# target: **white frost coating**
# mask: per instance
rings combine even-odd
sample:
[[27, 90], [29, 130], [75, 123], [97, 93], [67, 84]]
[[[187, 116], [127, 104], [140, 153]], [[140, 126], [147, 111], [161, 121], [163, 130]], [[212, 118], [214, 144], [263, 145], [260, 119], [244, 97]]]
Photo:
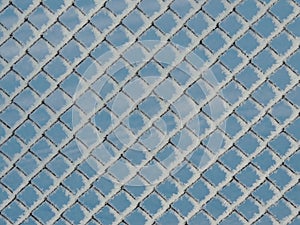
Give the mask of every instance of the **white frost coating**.
[[[292, 107], [293, 111], [291, 116], [281, 125], [271, 118], [272, 122], [277, 128], [267, 139], [260, 141], [260, 147], [248, 157], [243, 156], [243, 161], [235, 171], [231, 172], [222, 167], [227, 174], [227, 179], [216, 187], [210, 186], [210, 192], [200, 204], [192, 199], [194, 208], [186, 218], [179, 218], [182, 224], [194, 215], [211, 199], [245, 166], [267, 146], [268, 142], [278, 135], [289, 123], [298, 117], [300, 110]], [[290, 70], [292, 77], [291, 83], [281, 92], [277, 90], [275, 85], [271, 84], [275, 96], [266, 107], [259, 106], [260, 113], [248, 124], [241, 120], [243, 129], [231, 140], [226, 137], [226, 144], [220, 152], [214, 156], [210, 155], [213, 159], [202, 169], [207, 169], [235, 142], [258, 121], [289, 91], [299, 83], [299, 76]], [[273, 56], [278, 62], [264, 74], [258, 71], [260, 78], [249, 90], [243, 89], [242, 96], [238, 102], [227, 108], [225, 113], [216, 121], [208, 121], [212, 126], [206, 132], [201, 139], [209, 136], [227, 116], [231, 115], [234, 109], [243, 102], [277, 69], [281, 66], [283, 61], [297, 50], [300, 42], [287, 33], [293, 41], [293, 46], [283, 57]], [[223, 71], [229, 76], [215, 89], [219, 90], [232, 80], [233, 76], [242, 70], [256, 54], [266, 47], [270, 40], [282, 31], [290, 21], [299, 15], [299, 6], [291, 1], [295, 11], [282, 23], [273, 18], [278, 28], [269, 38], [264, 40], [255, 35], [261, 44], [248, 58], [239, 50], [238, 54], [243, 58], [243, 62], [232, 72], [223, 67]], [[289, 139], [293, 145], [285, 156], [281, 158], [277, 157], [275, 165], [264, 174], [257, 170], [259, 179], [253, 187], [247, 190], [241, 186], [243, 194], [233, 205], [229, 206], [227, 211], [213, 223], [218, 223], [232, 213], [240, 203], [244, 201], [270, 174], [300, 147], [300, 143], [296, 143], [293, 139]], [[114, 126], [109, 129], [93, 146], [83, 151], [83, 156], [71, 165], [59, 179], [52, 179], [56, 182], [48, 191], [44, 193], [34, 205], [28, 209], [24, 215], [18, 219], [17, 224], [23, 222], [65, 178], [75, 170], [76, 166], [88, 158], [91, 149], [100, 143], [105, 135], [114, 130], [127, 115], [123, 115]], [[209, 61], [204, 67], [209, 68], [216, 60], [266, 12], [277, 1], [272, 1], [262, 8], [250, 22], [242, 21], [243, 27], [231, 40], [225, 33], [221, 34], [227, 42]], [[3, 202], [0, 209], [6, 207], [37, 173], [41, 171], [52, 158], [82, 127], [77, 126], [59, 146], [53, 147], [54, 151], [31, 175], [25, 178], [21, 186], [11, 194], [8, 200]], [[52, 86], [49, 91], [39, 98], [34, 107], [29, 110], [28, 115], [40, 104], [44, 98], [54, 90], [56, 85], [66, 78], [75, 66], [88, 55], [89, 51], [99, 44], [114, 27], [110, 27], [105, 33], [98, 36], [98, 40], [89, 48], [70, 66], [66, 61], [67, 71], [59, 80], [50, 82]], [[9, 96], [11, 101], [19, 91], [26, 87], [26, 83], [45, 65], [50, 61], [57, 51], [61, 49], [65, 43], [72, 39], [72, 35], [76, 33], [101, 6], [100, 4], [87, 15], [80, 18], [81, 22], [72, 33], [67, 36], [63, 43], [55, 48], [47, 59], [35, 68], [35, 72], [23, 83], [14, 96]], [[60, 112], [49, 121], [45, 128], [40, 130], [34, 141], [23, 147], [23, 151], [14, 160], [10, 161], [5, 157], [5, 161], [10, 164], [5, 170], [1, 171], [1, 177], [14, 168], [14, 164], [43, 134], [46, 130], [54, 124], [57, 120], [74, 102], [70, 100]], [[191, 47], [176, 57], [176, 63], [181, 62], [185, 55], [215, 28], [216, 24], [228, 15], [240, 1], [236, 1], [233, 5], [225, 4], [226, 9], [216, 21], [210, 23], [208, 28], [199, 38], [191, 35], [192, 43]], [[147, 24], [137, 33], [133, 35], [128, 33], [131, 41], [123, 48], [114, 51], [115, 57], [106, 64], [107, 69], [119, 56], [120, 51], [125, 52], [138, 36], [151, 25], [151, 21], [160, 16], [172, 1], [160, 2], [161, 10], [149, 19], [143, 18]], [[198, 173], [184, 186], [176, 182], [179, 192], [168, 201], [164, 203], [164, 207], [151, 220], [147, 215], [148, 223], [151, 224], [168, 209], [171, 203], [178, 199], [202, 174]], [[81, 195], [87, 191], [92, 183], [104, 172], [102, 168], [97, 175], [86, 181], [86, 185], [75, 195], [70, 195], [72, 200], [58, 212], [53, 209], [56, 214], [49, 223], [56, 221], [66, 210], [70, 208]], [[294, 175], [292, 181], [282, 191], [277, 193], [265, 206], [260, 206], [259, 214], [250, 220], [248, 224], [255, 222], [262, 215], [266, 212], [268, 208], [284, 195], [286, 191], [297, 183], [300, 175]], [[166, 40], [179, 30], [190, 17], [199, 10], [204, 0], [200, 3], [191, 2], [194, 7], [183, 19], [178, 21], [176, 28], [162, 39], [161, 45], [156, 46], [155, 53], [163, 47]], [[114, 224], [121, 222], [139, 203], [153, 191], [153, 187], [149, 187], [139, 198], [134, 199], [128, 196], [132, 206], [120, 215], [114, 213], [117, 218]], [[101, 203], [90, 212], [84, 210], [85, 219], [80, 223], [84, 224], [121, 189], [115, 188], [105, 199], [101, 199]], [[162, 168], [164, 172], [159, 181], [168, 176], [169, 171], [176, 167], [200, 142], [193, 135], [193, 143], [177, 163], [173, 164], [167, 169]], [[180, 131], [189, 120], [198, 113], [202, 106], [209, 102], [215, 97], [216, 93], [212, 93], [198, 109], [191, 112], [189, 116], [183, 120], [181, 125], [176, 128], [168, 137], [172, 137], [176, 132]], [[161, 105], [165, 111], [183, 92], [189, 85], [200, 77], [196, 76], [172, 97], [170, 104]], [[104, 100], [107, 102], [119, 92], [124, 83], [131, 79], [141, 66], [130, 71], [133, 76], [129, 76], [125, 81], [118, 85], [117, 90]], [[131, 2], [122, 15], [116, 18], [118, 22], [130, 12], [139, 1], [127, 1]], [[158, 81], [153, 83], [151, 87], [143, 96], [149, 95], [166, 77], [162, 77]], [[142, 168], [161, 148], [147, 154], [147, 160], [136, 169]], [[285, 222], [291, 221], [298, 213], [298, 209], [291, 206], [292, 212]], [[139, 132], [137, 137], [149, 128], [160, 117], [154, 117], [146, 127]], [[95, 79], [83, 84], [79, 94], [84, 93]], [[81, 111], [82, 125], [85, 124], [94, 112], [84, 115]], [[22, 49], [23, 54], [37, 39], [32, 41]], [[14, 130], [25, 121], [26, 116], [11, 129]], [[164, 69], [160, 68], [161, 72], [167, 75], [172, 68]], [[119, 153], [111, 163], [104, 167], [108, 168], [118, 159]], [[144, 50], [148, 60], [154, 55]], [[49, 26], [56, 20], [56, 13], [50, 20]], [[5, 142], [12, 133], [7, 132], [7, 136], [0, 143]], [[104, 102], [97, 106], [99, 110], [103, 106]], [[8, 106], [10, 101], [4, 106], [1, 110]], [[134, 176], [126, 178], [127, 182]], [[136, 138], [129, 143], [134, 144]], [[58, 14], [64, 12], [63, 8]], [[15, 59], [12, 65], [19, 59]], [[166, 137], [164, 144], [168, 142]], [[7, 72], [10, 67], [6, 66]], [[33, 10], [34, 5], [29, 9]], [[121, 149], [122, 153], [126, 148]], [[24, 55], [20, 54], [18, 58]]]

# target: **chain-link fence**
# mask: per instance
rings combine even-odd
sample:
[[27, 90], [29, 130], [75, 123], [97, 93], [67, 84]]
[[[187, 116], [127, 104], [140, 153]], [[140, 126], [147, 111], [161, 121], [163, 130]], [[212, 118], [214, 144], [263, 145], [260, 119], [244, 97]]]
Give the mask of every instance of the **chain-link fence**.
[[0, 4], [0, 174], [0, 224], [129, 224], [190, 224], [194, 225], [217, 224], [300, 224], [300, 151], [300, 86], [299, 82], [300, 68], [300, 0], [294, 0], [135, 0], [43, 0], [2, 0]]

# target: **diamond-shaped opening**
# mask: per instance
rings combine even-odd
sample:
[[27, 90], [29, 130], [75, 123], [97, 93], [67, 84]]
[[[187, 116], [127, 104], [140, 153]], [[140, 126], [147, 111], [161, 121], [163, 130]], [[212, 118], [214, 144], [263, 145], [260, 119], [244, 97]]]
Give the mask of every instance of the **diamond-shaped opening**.
[[15, 93], [16, 89], [18, 89], [22, 82], [22, 80], [14, 71], [10, 71], [1, 78], [0, 83], [0, 88], [5, 91], [8, 95], [13, 95], [14, 91]]
[[163, 165], [167, 168], [175, 162], [176, 162], [176, 159], [177, 155], [176, 150], [173, 145], [169, 144], [164, 147], [156, 154], [155, 158]]
[[80, 96], [76, 98], [76, 104], [85, 114], [89, 114], [92, 112], [94, 112], [97, 107], [101, 104], [101, 100], [99, 99], [98, 95], [93, 92], [92, 90], [88, 89], [87, 91]]
[[221, 93], [224, 98], [231, 104], [233, 104], [235, 103], [241, 98], [243, 89], [241, 89], [239, 84], [238, 83], [234, 81], [230, 81], [222, 90]]
[[49, 12], [47, 12], [46, 8], [41, 5], [40, 5], [30, 14], [29, 18], [28, 18], [31, 23], [37, 27], [37, 29], [40, 29], [47, 24], [49, 20], [48, 15]]
[[182, 50], [187, 47], [191, 44], [192, 40], [190, 37], [191, 34], [190, 33], [188, 30], [189, 29], [184, 28], [182, 29], [175, 34], [171, 40], [175, 45], [178, 45], [180, 50]]
[[130, 197], [124, 191], [120, 191], [120, 192], [112, 197], [109, 202], [119, 213], [124, 212], [131, 204]]
[[226, 51], [220, 58], [221, 62], [231, 71], [233, 71], [243, 62], [243, 58], [240, 56], [238, 50], [234, 47], [229, 48], [231, 49], [226, 50]]
[[225, 19], [220, 22], [220, 26], [228, 35], [233, 36], [241, 29], [243, 25], [242, 24], [240, 20], [240, 19], [235, 12], [231, 12]]
[[249, 55], [256, 50], [259, 45], [259, 42], [256, 36], [255, 37], [255, 33], [251, 31], [247, 31], [236, 43], [237, 46], [245, 53]]
[[72, 224], [80, 224], [82, 220], [86, 217], [86, 210], [83, 209], [83, 207], [81, 207], [79, 203], [76, 203], [73, 205], [64, 212], [66, 213], [63, 214], [65, 218], [69, 220]]
[[72, 172], [68, 177], [64, 179], [63, 184], [67, 186], [70, 191], [75, 194], [76, 193], [85, 186], [86, 182], [86, 180], [84, 176], [79, 172], [76, 170]]
[[113, 23], [113, 19], [111, 17], [111, 13], [110, 13], [105, 9], [101, 9], [92, 17], [91, 22], [92, 23], [97, 27], [100, 32], [102, 32], [109, 28], [112, 24]]
[[270, 11], [281, 21], [283, 21], [293, 12], [294, 8], [290, 5], [288, 1], [283, 0], [279, 0], [276, 4], [272, 6]]
[[192, 217], [189, 219], [188, 224], [191, 225], [198, 225], [199, 223], [199, 221], [201, 221], [201, 225], [211, 225], [211, 223], [207, 214], [207, 213], [201, 210], [201, 211], [197, 213]]
[[259, 178], [259, 176], [257, 175], [255, 167], [254, 167], [250, 164], [249, 164], [244, 168], [236, 175], [236, 179], [243, 184], [248, 187], [254, 186], [253, 185]]
[[259, 79], [259, 77], [256, 72], [254, 67], [250, 64], [249, 64], [245, 67], [244, 67], [242, 71], [238, 73], [235, 77], [242, 85], [248, 89], [250, 89]]
[[78, 138], [86, 147], [90, 148], [96, 144], [99, 138], [97, 129], [92, 125], [89, 123], [87, 124], [86, 124], [81, 128], [80, 129], [76, 134], [76, 138]]
[[163, 205], [161, 198], [154, 192], [155, 193], [151, 193], [145, 200], [144, 199], [141, 205], [146, 211], [152, 215], [156, 214], [162, 207]]
[[290, 75], [288, 70], [287, 70], [286, 66], [282, 66], [278, 69], [271, 75], [270, 80], [273, 83], [282, 90], [284, 90], [291, 82], [291, 75]]
[[58, 177], [62, 176], [67, 170], [69, 167], [70, 166], [67, 159], [63, 156], [63, 155], [59, 154], [53, 158], [47, 165], [47, 168]]
[[96, 35], [93, 27], [89, 24], [88, 24], [84, 26], [75, 36], [78, 41], [86, 47], [90, 47], [96, 40]]
[[188, 20], [187, 25], [195, 34], [200, 35], [204, 32], [203, 31], [207, 29], [208, 27], [208, 23], [205, 14], [201, 11], [200, 11], [197, 13]]
[[30, 184], [29, 184], [19, 193], [17, 198], [24, 204], [26, 205], [24, 206], [30, 207], [40, 198], [38, 190], [35, 187]]
[[106, 7], [111, 10], [111, 11], [117, 15], [119, 15], [127, 8], [127, 4], [125, 0], [110, 0], [106, 2], [105, 7]]
[[238, 13], [242, 16], [248, 21], [249, 21], [256, 15], [259, 10], [257, 2], [254, 0], [246, 0], [239, 4], [236, 9]]
[[252, 62], [264, 73], [265, 73], [272, 67], [276, 64], [276, 60], [273, 55], [273, 51], [272, 53], [269, 48], [266, 48], [257, 55], [254, 58]]
[[151, 127], [142, 134], [139, 139], [139, 142], [143, 144], [148, 150], [152, 151], [159, 147], [161, 142], [162, 142], [164, 137], [162, 133], [157, 129], [155, 127]]
[[191, 166], [185, 161], [184, 161], [172, 171], [173, 176], [177, 179], [183, 184], [185, 184], [189, 182], [192, 177], [193, 177], [195, 172]]
[[292, 179], [289, 173], [285, 167], [283, 166], [281, 166], [272, 173], [269, 177], [272, 182], [275, 183], [275, 184], [278, 188], [282, 190], [285, 186], [289, 184], [289, 183]]
[[217, 163], [216, 163], [213, 165], [203, 174], [206, 179], [208, 180], [215, 186], [219, 185], [222, 182], [226, 179], [226, 171], [225, 173], [224, 168], [220, 167], [221, 166]]
[[283, 31], [271, 41], [270, 45], [275, 51], [277, 53], [281, 55], [285, 54], [292, 46], [292, 41], [287, 34], [287, 32]]
[[259, 113], [260, 112], [256, 102], [255, 102], [250, 98], [248, 98], [236, 109], [236, 113], [240, 116], [245, 120], [249, 122], [253, 120]]
[[57, 122], [46, 131], [46, 135], [54, 144], [58, 145], [62, 143], [68, 136], [67, 129], [61, 124], [63, 123]]
[[206, 184], [207, 182], [201, 178], [197, 180], [192, 186], [188, 188], [187, 192], [195, 199], [199, 202], [203, 200], [210, 192], [210, 190], [208, 186]]
[[59, 209], [60, 209], [69, 202], [70, 198], [69, 193], [65, 188], [60, 185], [60, 186], [55, 189], [48, 197], [47, 200], [51, 202], [53, 205]]
[[119, 181], [122, 182], [125, 180], [134, 173], [132, 165], [126, 160], [123, 158], [119, 158], [114, 164], [109, 167], [108, 172], [113, 176]]
[[76, 40], [72, 40], [69, 42], [61, 49], [60, 54], [71, 63], [73, 63], [81, 57], [82, 53], [81, 47]]
[[51, 48], [50, 47], [48, 43], [43, 39], [39, 39], [38, 41], [34, 43], [34, 45], [30, 47], [29, 52], [32, 56], [40, 62], [41, 61], [45, 59], [50, 53]]
[[257, 221], [253, 224], [258, 225], [273, 224], [275, 222], [273, 222], [274, 220], [270, 215], [266, 214], [264, 215], [257, 220]]
[[44, 169], [38, 173], [31, 181], [40, 191], [44, 193], [45, 192], [51, 188], [54, 183], [54, 178], [52, 174], [46, 169]]
[[156, 0], [154, 0], [150, 2], [146, 0], [142, 0], [139, 4], [138, 7], [149, 17], [153, 16], [153, 15], [159, 11], [161, 7], [159, 2]]
[[228, 200], [232, 203], [233, 203], [238, 200], [237, 199], [243, 195], [243, 190], [241, 190], [240, 185], [234, 180], [233, 180], [222, 189], [220, 193], [222, 195]]
[[33, 140], [37, 133], [38, 129], [30, 120], [28, 120], [22, 124], [16, 131], [15, 133], [27, 144], [31, 142]]
[[297, 49], [296, 53], [295, 53], [291, 56], [288, 58], [287, 63], [297, 74], [300, 74], [300, 67], [298, 61], [299, 63], [300, 57], [300, 51], [298, 50]]
[[48, 202], [44, 202], [36, 208], [33, 212], [33, 215], [40, 220], [44, 224], [48, 222], [55, 216], [56, 211]]
[[272, 107], [271, 112], [270, 112], [273, 117], [282, 124], [292, 115], [292, 110], [293, 110], [290, 105], [287, 101], [282, 99]]
[[205, 45], [214, 53], [220, 50], [226, 43], [225, 37], [224, 36], [219, 29], [216, 29], [209, 33], [209, 34], [203, 41], [204, 45]]
[[21, 169], [26, 175], [29, 175], [34, 172], [37, 167], [38, 167], [38, 163], [40, 162], [34, 155], [29, 152], [22, 156], [23, 157], [19, 159], [17, 163], [17, 167]]
[[42, 3], [46, 6], [53, 12], [55, 13], [59, 10], [64, 6], [64, 0], [53, 1], [49, 0], [46, 0]]
[[250, 132], [248, 132], [240, 138], [237, 142], [237, 147], [238, 147], [245, 153], [249, 155], [253, 153], [258, 148], [260, 143], [259, 143], [258, 139], [255, 135]]
[[[187, 126], [196, 136], [202, 136], [206, 134], [207, 129], [209, 129], [210, 125], [210, 121], [207, 117], [203, 112], [200, 112], [191, 119], [188, 121]], [[179, 125], [179, 122], [178, 123]]]
[[190, 199], [190, 197], [187, 197], [189, 196], [185, 194], [182, 196], [172, 204], [173, 207], [184, 217], [185, 217], [193, 210], [194, 206]]
[[14, 102], [19, 106], [25, 111], [27, 111], [33, 107], [34, 107], [36, 101], [38, 96], [29, 88], [26, 88], [15, 97]]
[[241, 123], [236, 115], [232, 114], [230, 116], [225, 119], [221, 125], [221, 129], [228, 135], [232, 138], [242, 130], [242, 126]]
[[169, 209], [168, 209], [161, 217], [157, 219], [159, 220], [157, 220], [159, 224], [179, 224], [179, 220], [177, 216], [177, 212], [176, 214], [173, 210]]
[[296, 207], [299, 207], [300, 205], [300, 185], [299, 183], [297, 184], [290, 189], [285, 195], [287, 199], [296, 205]]
[[171, 5], [171, 9], [175, 12], [182, 18], [183, 17], [191, 10], [192, 6], [188, 1], [184, 1], [176, 0], [174, 1], [173, 1]]
[[94, 189], [96, 188], [91, 188], [83, 194], [79, 199], [80, 202], [86, 207], [90, 210], [92, 210], [97, 207], [100, 203], [101, 196], [99, 196], [99, 193]]
[[63, 13], [59, 18], [59, 21], [63, 23], [69, 30], [74, 30], [74, 29], [78, 24], [79, 26], [80, 20], [80, 16], [79, 11], [75, 8], [77, 7], [71, 6], [68, 10]]
[[156, 159], [152, 159], [141, 169], [140, 174], [140, 175], [150, 183], [155, 183], [160, 179], [163, 174], [163, 168], [160, 163], [155, 160]]
[[50, 143], [46, 138], [42, 137], [31, 147], [31, 151], [42, 160], [43, 160], [49, 157], [49, 155], [53, 153], [53, 147]]
[[299, 30], [300, 24], [300, 18], [298, 17], [296, 17], [292, 22], [287, 25], [287, 28], [294, 36], [299, 37], [300, 37], [300, 28]]
[[300, 91], [300, 86], [298, 83], [298, 85], [291, 89], [287, 95], [287, 97], [294, 105], [298, 106], [299, 109], [300, 107], [300, 97], [299, 99]]
[[52, 92], [45, 100], [45, 104], [47, 104], [54, 112], [58, 112], [62, 110], [70, 99], [61, 89], [58, 88]]
[[5, 60], [9, 62], [13, 60], [19, 54], [21, 49], [21, 45], [16, 41], [12, 39], [10, 39], [8, 40], [0, 46], [0, 54]]
[[275, 165], [276, 161], [276, 158], [270, 150], [271, 149], [266, 148], [258, 155], [254, 158], [252, 162], [261, 169], [261, 170], [266, 171], [271, 167]]
[[118, 47], [125, 44], [129, 41], [128, 32], [124, 26], [120, 25], [114, 29], [113, 32], [112, 32], [108, 35], [106, 39], [112, 44], [116, 47]]
[[66, 30], [66, 28], [62, 26], [59, 22], [56, 22], [43, 34], [43, 37], [50, 42], [53, 46], [57, 46], [58, 45], [62, 42], [64, 41]]
[[143, 27], [144, 23], [142, 14], [137, 10], [134, 10], [125, 17], [122, 22], [123, 22], [124, 25], [132, 31], [132, 33], [136, 33], [137, 32]]
[[15, 65], [14, 63], [13, 69], [19, 73], [22, 77], [26, 79], [31, 76], [34, 74], [32, 74], [35, 68], [36, 64], [34, 60], [28, 55], [24, 55]]
[[268, 82], [264, 82], [263, 84], [252, 93], [252, 96], [260, 103], [265, 106], [275, 97], [275, 93], [274, 89]]
[[191, 98], [184, 94], [185, 95], [181, 95], [171, 106], [171, 109], [176, 113], [179, 118], [179, 119], [183, 120], [188, 117], [191, 113], [196, 111], [197, 110], [197, 106], [191, 99]]
[[17, 17], [19, 16], [18, 13], [17, 9], [11, 5], [8, 6], [8, 7], [3, 10], [0, 14], [0, 16], [1, 24], [5, 26], [7, 29], [11, 29], [18, 21], [19, 18]]
[[157, 27], [164, 33], [170, 33], [173, 28], [177, 25], [177, 21], [176, 21], [174, 13], [173, 13], [169, 10], [163, 14], [154, 22]]
[[225, 166], [232, 170], [235, 170], [240, 163], [241, 163], [243, 159], [241, 155], [235, 147], [233, 147], [226, 151], [226, 152], [220, 159], [223, 164], [225, 164]]
[[23, 23], [22, 24], [13, 34], [14, 37], [24, 45], [25, 44], [29, 42], [34, 36], [34, 32], [35, 28], [30, 24], [27, 21]]
[[189, 150], [192, 145], [193, 147], [195, 141], [194, 136], [188, 129], [184, 128], [178, 132], [171, 138], [171, 142], [178, 148], [182, 151], [184, 152]]
[[126, 218], [126, 223], [127, 221], [129, 225], [141, 224], [145, 224], [147, 222], [147, 218], [142, 210], [138, 209], [134, 209]]
[[100, 211], [96, 213], [94, 217], [100, 222], [100, 224], [106, 225], [113, 224], [113, 222], [117, 219], [114, 214], [112, 209], [109, 206], [105, 205]]
[[50, 79], [44, 72], [40, 72], [39, 74], [35, 75], [33, 79], [29, 82], [30, 87], [40, 95], [44, 94], [50, 87], [51, 86]]
[[216, 219], [220, 217], [227, 209], [227, 207], [224, 200], [218, 196], [217, 196], [213, 198], [205, 205], [206, 212], [207, 210], [208, 212], [212, 217]]
[[265, 204], [269, 201], [274, 197], [276, 193], [272, 190], [271, 184], [267, 181], [266, 181], [261, 185], [253, 192], [253, 196], [260, 200], [261, 202]]
[[300, 131], [299, 133], [300, 125], [300, 119], [298, 116], [298, 118], [294, 120], [294, 121], [290, 123], [286, 129], [286, 130], [292, 137], [298, 141], [300, 140]]
[[35, 111], [30, 114], [30, 119], [36, 123], [39, 127], [42, 127], [46, 125], [49, 121], [51, 119], [52, 115], [51, 111], [43, 104], [36, 109], [35, 110]]
[[207, 1], [205, 5], [204, 4], [203, 8], [212, 18], [216, 18], [222, 13], [223, 13], [224, 10], [225, 12], [225, 7], [222, 1], [214, 0], [211, 0]]
[[131, 163], [134, 165], [138, 165], [142, 163], [146, 158], [145, 151], [147, 150], [145, 150], [141, 147], [139, 148], [133, 148], [126, 150], [125, 154], [124, 152], [124, 157], [126, 157], [130, 162]]
[[286, 133], [280, 133], [279, 135], [275, 137], [272, 141], [269, 142], [269, 145], [272, 149], [274, 151], [282, 156], [286, 154], [290, 149], [292, 145], [290, 141], [287, 137]]
[[67, 65], [63, 58], [61, 56], [57, 56], [51, 60], [44, 68], [45, 70], [52, 78], [56, 80], [60, 78], [67, 70]]
[[[79, 8], [86, 14], [88, 14], [90, 11], [91, 10], [95, 8], [96, 6], [96, 2], [93, 0], [75, 0], [75, 5]], [[49, 0], [49, 1], [53, 2], [50, 0]]]
[[23, 175], [18, 169], [14, 168], [8, 172], [3, 178], [2, 176], [1, 183], [2, 183], [12, 191], [16, 191], [22, 184], [24, 180], [24, 176]]
[[19, 201], [13, 201], [7, 206], [3, 209], [2, 213], [14, 224], [15, 224], [21, 216], [25, 213], [25, 209], [22, 205], [17, 202]]
[[280, 199], [277, 203], [272, 206], [271, 206], [269, 210], [272, 215], [280, 221], [282, 221], [289, 216], [292, 212], [288, 205], [290, 204], [285, 200], [284, 199]]
[[291, 168], [291, 170], [297, 173], [300, 173], [300, 167], [299, 163], [300, 157], [300, 151], [295, 152], [288, 160], [287, 163], [286, 163], [289, 168]]
[[249, 220], [255, 216], [255, 214], [259, 213], [259, 205], [252, 197], [248, 197], [245, 201], [240, 204], [237, 209], [247, 220]]
[[252, 127], [253, 131], [261, 137], [263, 138], [267, 138], [276, 130], [276, 126], [269, 115], [268, 115], [266, 116], [265, 116], [257, 123]]
[[178, 192], [178, 189], [174, 181], [170, 178], [165, 180], [156, 186], [156, 189], [158, 193], [159, 193], [166, 198], [169, 199], [175, 194]]
[[241, 224], [243, 223], [241, 219], [239, 218], [241, 217], [240, 214], [239, 214], [235, 212], [232, 213], [221, 222], [220, 225], [226, 225], [237, 224]]
[[268, 38], [276, 29], [277, 26], [270, 15], [269, 14], [265, 14], [259, 21], [254, 24], [253, 29], [264, 38]]
[[19, 107], [12, 103], [5, 109], [0, 113], [0, 119], [6, 124], [10, 127], [12, 128], [23, 116], [22, 117], [22, 112]]

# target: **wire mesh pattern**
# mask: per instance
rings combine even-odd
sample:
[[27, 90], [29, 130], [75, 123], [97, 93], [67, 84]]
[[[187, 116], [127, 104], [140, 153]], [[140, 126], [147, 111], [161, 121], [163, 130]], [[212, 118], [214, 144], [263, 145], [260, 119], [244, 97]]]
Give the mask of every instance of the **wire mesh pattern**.
[[29, 1], [15, 0], [2, 0], [0, 4], [0, 110], [0, 210], [0, 224], [163, 224], [294, 224], [300, 224], [300, 85], [299, 81], [300, 71], [300, 0], [207, 0], [110, 0], [106, 1], [86, 0]]

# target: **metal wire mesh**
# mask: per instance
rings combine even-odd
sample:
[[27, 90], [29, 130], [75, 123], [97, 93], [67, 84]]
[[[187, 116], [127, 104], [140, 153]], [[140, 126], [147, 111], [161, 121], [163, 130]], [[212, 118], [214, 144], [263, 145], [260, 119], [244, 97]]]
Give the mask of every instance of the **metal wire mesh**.
[[299, 142], [300, 138], [300, 91], [299, 78], [300, 2], [296, 0], [240, 0], [236, 1], [202, 0], [111, 0], [39, 1], [3, 0], [0, 5], [0, 64], [1, 68], [0, 93], [0, 177], [0, 224], [211, 224], [299, 224], [300, 188], [299, 180], [300, 164]]

